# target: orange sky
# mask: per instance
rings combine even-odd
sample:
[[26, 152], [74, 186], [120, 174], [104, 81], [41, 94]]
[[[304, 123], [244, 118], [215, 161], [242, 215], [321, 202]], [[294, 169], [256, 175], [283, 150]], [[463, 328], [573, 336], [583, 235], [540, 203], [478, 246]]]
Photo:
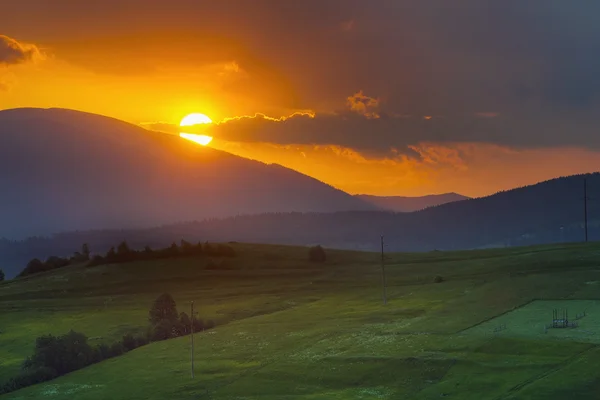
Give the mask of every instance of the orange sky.
[[482, 29], [471, 17], [481, 9], [476, 7], [448, 10], [448, 17], [426, 7], [406, 9], [378, 2], [370, 6], [333, 1], [309, 1], [303, 7], [270, 2], [215, 4], [182, 0], [171, 6], [138, 0], [87, 4], [58, 0], [51, 5], [41, 0], [8, 0], [0, 18], [0, 109], [20, 107], [62, 107], [103, 114], [147, 127], [176, 133], [179, 120], [191, 112], [205, 113], [216, 122], [236, 116], [253, 116], [258, 113], [277, 118], [307, 111], [316, 118], [298, 115], [277, 123], [258, 117], [231, 121], [206, 128], [215, 138], [210, 146], [254, 159], [282, 164], [352, 193], [387, 195], [420, 195], [453, 191], [474, 197], [563, 175], [600, 170], [600, 135], [596, 134], [598, 103], [595, 95], [600, 83], [589, 69], [600, 63], [593, 55], [569, 62], [566, 46], [553, 48], [542, 43], [568, 43], [574, 39], [586, 55], [588, 31], [568, 31], [570, 21], [538, 17], [538, 31], [529, 30], [530, 9], [511, 9]]

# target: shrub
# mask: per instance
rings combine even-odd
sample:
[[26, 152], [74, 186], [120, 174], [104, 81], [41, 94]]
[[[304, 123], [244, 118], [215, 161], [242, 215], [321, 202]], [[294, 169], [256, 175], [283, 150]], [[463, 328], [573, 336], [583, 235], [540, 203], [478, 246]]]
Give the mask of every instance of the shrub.
[[138, 343], [136, 338], [131, 334], [127, 334], [123, 336], [121, 343], [123, 347], [126, 351], [130, 351], [138, 347]]
[[179, 321], [181, 325], [183, 328], [183, 334], [190, 334], [192, 322], [189, 316], [184, 312], [182, 312], [179, 317]]
[[182, 239], [180, 243], [181, 252], [184, 254], [193, 254], [194, 252], [194, 247], [191, 243], [187, 241]]
[[21, 277], [41, 272], [43, 272], [45, 269], [43, 262], [36, 258], [35, 258], [30, 261], [29, 262], [24, 269], [20, 272], [18, 276]]
[[152, 326], [157, 325], [160, 321], [165, 320], [174, 321], [178, 320], [179, 314], [177, 313], [176, 304], [172, 296], [167, 293], [163, 293], [155, 300], [149, 312], [149, 320]]
[[149, 339], [147, 335], [138, 335], [136, 338], [137, 347], [140, 347], [148, 344], [149, 343]]
[[173, 337], [173, 320], [163, 319], [153, 326], [151, 332], [151, 341], [160, 341], [168, 339]]
[[96, 363], [101, 361], [112, 357], [111, 349], [109, 348], [111, 347], [106, 344], [102, 343], [96, 346], [93, 350], [92, 357], [93, 362]]
[[105, 258], [100, 255], [95, 255], [87, 264], [87, 266], [91, 267], [101, 265], [106, 263], [106, 262]]
[[105, 261], [108, 263], [111, 263], [116, 261], [117, 257], [117, 255], [114, 247], [111, 247], [107, 253], [105, 257]]
[[195, 316], [193, 319], [194, 332], [200, 332], [204, 330], [205, 329], [205, 325], [203, 321], [201, 319], [197, 319]]
[[116, 342], [111, 345], [109, 351], [110, 357], [116, 357], [121, 355], [125, 353], [126, 351], [122, 343], [120, 342]]
[[314, 262], [325, 262], [326, 260], [326, 254], [323, 248], [319, 245], [308, 248], [310, 249], [309, 250], [309, 261]]
[[56, 372], [49, 368], [42, 367], [38, 368], [34, 368], [23, 371], [17, 376], [8, 380], [0, 389], [0, 394], [8, 393], [29, 386], [47, 381], [53, 379], [57, 376]]
[[204, 323], [204, 329], [211, 329], [215, 327], [216, 325], [214, 321], [213, 320], [209, 320]]
[[81, 253], [84, 258], [84, 260], [89, 260], [90, 258], [90, 254], [91, 254], [89, 246], [86, 242], [82, 245], [82, 249]]
[[5, 279], [5, 274], [1, 268], [0, 270], [0, 282], [4, 281]]
[[26, 360], [24, 364], [25, 369], [47, 368], [56, 372], [56, 375], [62, 375], [81, 368], [90, 364], [93, 360], [93, 351], [87, 342], [87, 337], [79, 332], [71, 331], [63, 336], [44, 335], [37, 338], [33, 356]]
[[225, 244], [219, 244], [218, 246], [217, 244], [216, 255], [227, 257], [232, 257], [236, 256], [236, 253], [233, 247], [230, 246]]
[[444, 282], [444, 278], [442, 276], [436, 275], [434, 278], [434, 283], [440, 283]]
[[69, 260], [65, 258], [61, 258], [56, 256], [51, 256], [45, 261], [46, 269], [48, 270], [60, 268], [66, 266], [70, 264]]

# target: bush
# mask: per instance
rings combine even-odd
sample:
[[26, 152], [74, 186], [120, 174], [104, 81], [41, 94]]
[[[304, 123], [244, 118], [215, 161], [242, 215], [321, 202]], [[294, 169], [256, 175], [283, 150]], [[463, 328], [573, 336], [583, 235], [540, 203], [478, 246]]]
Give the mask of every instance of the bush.
[[176, 304], [172, 296], [167, 293], [163, 293], [155, 300], [149, 312], [149, 320], [152, 326], [156, 325], [163, 320], [176, 321], [178, 320], [179, 315], [176, 308]]
[[204, 323], [204, 329], [211, 329], [215, 327], [216, 325], [214, 321], [213, 320], [209, 320]]
[[197, 319], [195, 316], [193, 319], [194, 332], [201, 332], [205, 329], [205, 325], [203, 321], [201, 319]]
[[189, 316], [184, 312], [182, 312], [179, 317], [179, 321], [183, 329], [183, 334], [185, 335], [190, 333], [191, 332], [191, 328], [192, 322]]
[[120, 342], [116, 342], [111, 345], [109, 351], [110, 357], [116, 357], [121, 355], [125, 353], [126, 351], [122, 343]]
[[160, 341], [168, 339], [175, 336], [173, 334], [173, 329], [174, 325], [172, 320], [164, 319], [160, 321], [155, 325], [154, 325], [151, 331], [151, 341]]
[[134, 251], [131, 250], [126, 241], [123, 241], [118, 245], [116, 253], [116, 261], [119, 262], [129, 262], [134, 260], [136, 255]]
[[81, 253], [84, 258], [84, 260], [90, 260], [90, 254], [91, 254], [89, 246], [86, 242], [82, 245], [82, 249]]
[[33, 356], [26, 360], [24, 364], [25, 369], [47, 368], [51, 370], [55, 371], [56, 375], [62, 375], [81, 368], [90, 364], [93, 360], [93, 351], [87, 342], [87, 337], [79, 332], [71, 331], [63, 336], [44, 335], [37, 338]]
[[105, 261], [108, 263], [111, 263], [116, 261], [117, 257], [117, 255], [114, 247], [111, 247], [107, 253], [105, 257]]
[[126, 351], [130, 351], [138, 347], [138, 343], [136, 338], [131, 334], [127, 334], [123, 336], [121, 343], [123, 347]]
[[47, 270], [45, 265], [43, 262], [36, 258], [35, 258], [30, 261], [29, 262], [25, 268], [21, 271], [18, 276], [21, 277], [30, 275], [46, 271]]
[[106, 262], [105, 258], [99, 255], [95, 255], [87, 264], [87, 266], [91, 267], [101, 265], [106, 263]]
[[223, 244], [211, 245], [207, 242], [204, 246], [203, 253], [209, 255], [213, 256], [232, 257], [236, 256], [235, 249], [229, 245]]
[[310, 249], [309, 250], [309, 261], [314, 262], [325, 262], [326, 260], [326, 254], [323, 248], [319, 245], [308, 248]]
[[112, 357], [110, 346], [106, 344], [102, 343], [98, 345], [93, 349], [92, 357], [93, 363], [96, 363], [101, 361]]
[[5, 279], [5, 274], [1, 268], [0, 270], [0, 282], [4, 281]]
[[436, 275], [434, 278], [434, 283], [440, 283], [444, 282], [444, 278], [442, 276]]
[[47, 271], [48, 270], [55, 269], [70, 265], [70, 261], [67, 259], [54, 256], [52, 256], [47, 259], [45, 263]]
[[236, 255], [234, 248], [228, 245], [224, 244], [220, 244], [217, 246], [216, 255], [227, 257], [235, 257]]
[[4, 385], [0, 387], [0, 394], [8, 393], [29, 386], [47, 381], [53, 379], [57, 376], [56, 372], [49, 368], [42, 367], [25, 370], [16, 377], [9, 379]]

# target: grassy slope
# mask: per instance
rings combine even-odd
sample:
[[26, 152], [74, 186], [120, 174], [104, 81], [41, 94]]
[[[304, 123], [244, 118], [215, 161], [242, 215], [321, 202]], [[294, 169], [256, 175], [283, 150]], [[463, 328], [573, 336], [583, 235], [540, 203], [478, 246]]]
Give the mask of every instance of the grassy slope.
[[[214, 399], [284, 398], [328, 399], [395, 398], [436, 399], [443, 394], [462, 399], [548, 399], [564, 397], [563, 372], [570, 388], [577, 388], [578, 399], [596, 398], [600, 348], [593, 344], [513, 336], [507, 331], [498, 335], [467, 328], [538, 298], [600, 299], [599, 286], [584, 283], [600, 280], [600, 244], [464, 252], [391, 255], [387, 261], [389, 305], [381, 306], [380, 273], [377, 254], [329, 251], [330, 261], [322, 266], [306, 263], [306, 249], [280, 246], [257, 246], [236, 244], [240, 257], [225, 261], [227, 269], [220, 271], [204, 270], [205, 258], [149, 262], [91, 268], [74, 267], [0, 285], [0, 382], [16, 373], [23, 358], [30, 353], [35, 337], [46, 332], [62, 333], [72, 328], [111, 343], [124, 333], [144, 329], [149, 303], [162, 291], [172, 292], [181, 310], [194, 299], [202, 316], [226, 324], [196, 336], [196, 380], [189, 377], [189, 337], [153, 344], [58, 379], [4, 396], [8, 399], [31, 399], [49, 395], [56, 399], [163, 399], [167, 398], [196, 399], [203, 394]], [[448, 279], [442, 284], [432, 284], [436, 273]]]

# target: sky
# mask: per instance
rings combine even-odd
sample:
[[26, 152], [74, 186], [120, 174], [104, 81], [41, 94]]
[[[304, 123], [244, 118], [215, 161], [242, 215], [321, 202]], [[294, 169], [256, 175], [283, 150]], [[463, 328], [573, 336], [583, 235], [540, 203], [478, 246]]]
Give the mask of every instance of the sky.
[[307, 0], [300, 2], [272, 0], [195, 1], [110, 0], [87, 2], [73, 0], [0, 0], [0, 109], [23, 107], [62, 107], [106, 115], [154, 129], [177, 133], [179, 120], [193, 111], [206, 114], [216, 123], [198, 129], [214, 138], [211, 146], [246, 157], [293, 168], [353, 194], [400, 195], [415, 196], [449, 191], [477, 197], [555, 177], [600, 170], [600, 135], [597, 131], [600, 107], [600, 25], [596, 23], [600, 3], [547, 0], [456, 0], [451, 2], [443, 0]]

